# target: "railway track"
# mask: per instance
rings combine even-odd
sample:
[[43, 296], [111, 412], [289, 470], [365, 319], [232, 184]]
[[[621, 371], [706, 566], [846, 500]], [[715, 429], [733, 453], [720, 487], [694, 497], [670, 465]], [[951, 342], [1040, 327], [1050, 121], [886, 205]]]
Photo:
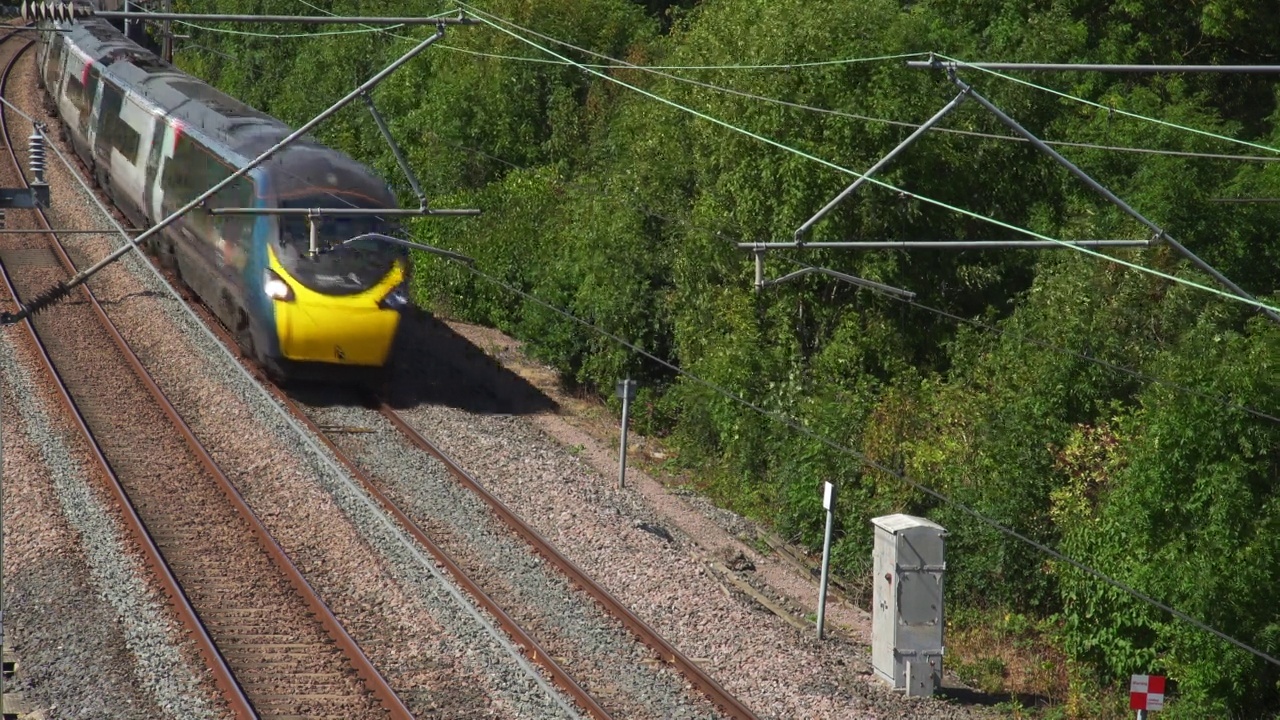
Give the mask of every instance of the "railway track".
[[[173, 408], [87, 286], [74, 297], [34, 317], [26, 326], [66, 407], [92, 447], [133, 537], [213, 675], [226, 707], [237, 717], [411, 717], [406, 708], [245, 503], [234, 486]], [[51, 230], [50, 219], [38, 210], [8, 213], [12, 224], [41, 225], [45, 233], [0, 235], [0, 259], [6, 286], [16, 303], [75, 273], [72, 259]], [[12, 35], [3, 39], [0, 93], [4, 90], [13, 68], [32, 42]], [[25, 182], [16, 146], [7, 116], [3, 129], [12, 165], [3, 174], [5, 183]]]
[[[668, 716], [756, 718], [752, 711], [574, 564], [383, 399], [363, 391], [323, 388], [290, 393], [273, 387], [278, 399], [287, 406], [319, 437], [374, 499], [436, 557], [455, 579], [495, 617], [531, 660], [539, 664], [557, 684], [595, 718]], [[379, 458], [406, 456], [408, 447], [419, 453], [406, 462], [417, 467], [435, 465], [470, 498], [454, 497], [424, 506], [424, 501]], [[501, 567], [520, 563], [519, 554], [536, 557], [522, 572], [534, 578], [510, 578]], [[453, 522], [439, 509], [445, 504], [474, 507], [464, 521]], [[529, 592], [521, 583], [551, 586], [551, 593], [541, 596]], [[420, 475], [410, 482], [427, 483]], [[497, 558], [502, 552], [516, 557]], [[602, 646], [602, 635], [611, 646]]]

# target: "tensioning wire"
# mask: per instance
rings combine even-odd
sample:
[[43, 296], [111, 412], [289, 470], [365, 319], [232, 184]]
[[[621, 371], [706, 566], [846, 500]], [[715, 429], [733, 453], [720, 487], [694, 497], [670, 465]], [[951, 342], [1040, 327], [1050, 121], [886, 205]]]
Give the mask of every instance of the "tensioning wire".
[[469, 264], [461, 264], [464, 268], [490, 282], [591, 330], [672, 371], [729, 399], [738, 404], [823, 444], [834, 451], [854, 457], [862, 464], [895, 478], [914, 489], [960, 510], [980, 522], [1145, 603], [1159, 609], [1267, 662], [1280, 667], [1280, 660], [1197, 619], [1111, 576], [1009, 527], [962, 502], [953, 498], [877, 461], [858, 451], [821, 435], [794, 419], [766, 409], [713, 382], [702, 378], [645, 350], [639, 346], [590, 322], [486, 273]]
[[935, 52], [935, 56], [964, 67], [981, 71], [1006, 80], [1077, 102], [1110, 112], [1222, 141], [1246, 146], [1274, 153], [1280, 154], [1280, 149], [1261, 144], [1229, 137], [1224, 135], [1163, 120], [1116, 108], [1044, 86], [991, 69], [969, 64]]
[[874, 177], [868, 176], [754, 132], [739, 127], [593, 69], [585, 67], [487, 18], [491, 17], [524, 32], [532, 32], [518, 25], [476, 9], [462, 2], [457, 2], [460, 6], [488, 25], [554, 57], [565, 60], [584, 71], [625, 87], [667, 105], [785, 151], [900, 194], [940, 208], [1038, 239], [1058, 244], [1107, 261], [1244, 304], [1280, 314], [1280, 309], [1260, 301], [1243, 298], [1228, 292], [1086, 248], [993, 218], [926, 196], [906, 190]]
[[[631, 66], [640, 68], [656, 70], [787, 70], [814, 67], [844, 65], [875, 62], [929, 56], [928, 52], [919, 51], [877, 56], [789, 63], [682, 66]], [[439, 43], [436, 47], [474, 56], [496, 59], [569, 66], [576, 65], [572, 61], [496, 54], [462, 48]], [[413, 38], [388, 32], [389, 28], [379, 28], [371, 26], [365, 26], [390, 35], [402, 41], [416, 41]], [[297, 0], [308, 7], [328, 15], [336, 15], [305, 0]], [[605, 69], [617, 66], [608, 64], [586, 64], [582, 67]]]
[[[756, 94], [662, 72], [666, 70], [735, 70], [784, 69], [864, 63], [918, 57], [930, 54], [923, 52], [913, 52], [876, 56], [786, 64], [760, 65], [710, 65], [690, 66], [640, 65], [629, 63], [534, 32], [528, 31], [547, 40], [592, 56], [608, 60], [607, 64], [581, 63], [581, 67], [600, 69], [633, 69], [647, 72], [676, 81], [746, 98], [811, 112], [914, 129], [918, 128], [919, 124], [817, 107]], [[1280, 157], [1270, 157], [1156, 149], [1150, 148], [1101, 145], [1090, 143], [1045, 140], [1046, 144], [1052, 146], [1197, 158], [1257, 162], [1280, 162]], [[445, 50], [491, 59], [562, 66], [575, 65], [571, 61], [490, 53], [439, 43], [435, 46]], [[958, 135], [1024, 143], [1029, 142], [1026, 138], [935, 126], [932, 131]], [[382, 28], [364, 26], [402, 41], [416, 41], [412, 37], [396, 34]], [[325, 14], [336, 14], [303, 0], [298, 0], [304, 5]]]
[[[343, 35], [366, 34], [383, 30], [376, 27], [306, 33], [275, 34], [210, 27], [182, 20], [174, 20], [176, 23], [208, 32], [244, 36], [277, 39], [311, 38]], [[403, 25], [391, 25], [388, 29], [403, 27]]]
[[575, 66], [598, 69], [627, 68], [649, 71], [672, 70], [700, 71], [707, 70], [759, 70], [792, 69], [825, 66], [847, 65], [926, 56], [928, 52], [916, 52], [868, 57], [863, 57], [785, 64], [676, 66], [660, 65], [605, 64], [582, 64], [566, 60], [501, 55], [442, 45], [448, 49], [463, 53], [481, 57], [566, 66]]

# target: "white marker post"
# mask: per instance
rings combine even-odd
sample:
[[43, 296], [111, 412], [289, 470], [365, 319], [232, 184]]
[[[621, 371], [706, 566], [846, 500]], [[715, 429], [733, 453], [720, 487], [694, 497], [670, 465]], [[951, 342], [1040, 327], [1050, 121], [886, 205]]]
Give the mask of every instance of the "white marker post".
[[831, 543], [833, 530], [835, 487], [832, 482], [824, 482], [824, 489], [823, 506], [826, 513], [826, 525], [825, 529], [817, 614], [817, 635], [820, 640], [824, 638], [824, 625]]
[[618, 382], [616, 388], [617, 397], [621, 398], [623, 403], [622, 407], [621, 426], [620, 453], [619, 488], [625, 488], [625, 477], [627, 450], [627, 441], [628, 419], [630, 401], [634, 399], [636, 384], [634, 380], [628, 379]]

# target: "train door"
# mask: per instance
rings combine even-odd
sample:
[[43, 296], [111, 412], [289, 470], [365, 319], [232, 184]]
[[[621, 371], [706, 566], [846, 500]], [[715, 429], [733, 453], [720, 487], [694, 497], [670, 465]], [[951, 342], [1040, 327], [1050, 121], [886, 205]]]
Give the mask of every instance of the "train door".
[[95, 66], [91, 66], [88, 71], [89, 81], [86, 87], [88, 91], [89, 110], [87, 125], [85, 129], [85, 134], [88, 146], [96, 164], [98, 164], [98, 139], [101, 117], [102, 84], [100, 70]]
[[63, 69], [62, 91], [59, 97], [60, 114], [64, 121], [79, 153], [83, 144], [85, 122], [90, 105], [87, 95], [88, 63], [74, 52], [67, 51]]
[[50, 98], [56, 99], [60, 97], [61, 82], [64, 71], [64, 60], [66, 55], [63, 51], [64, 40], [56, 33], [52, 33], [53, 37], [48, 40], [48, 47], [46, 61], [41, 67], [44, 73], [46, 88]]
[[103, 83], [101, 113], [101, 136], [98, 141], [104, 145], [106, 171], [110, 176], [111, 191], [121, 208], [136, 223], [144, 222], [146, 176], [145, 171], [154, 125], [153, 117], [131, 97], [124, 94], [112, 84]]
[[153, 222], [158, 222], [167, 216], [164, 200], [165, 193], [163, 180], [167, 161], [173, 157], [178, 133], [173, 120], [156, 127], [153, 135], [159, 142], [153, 141], [148, 158], [147, 169], [147, 177], [151, 178], [149, 203], [148, 207]]

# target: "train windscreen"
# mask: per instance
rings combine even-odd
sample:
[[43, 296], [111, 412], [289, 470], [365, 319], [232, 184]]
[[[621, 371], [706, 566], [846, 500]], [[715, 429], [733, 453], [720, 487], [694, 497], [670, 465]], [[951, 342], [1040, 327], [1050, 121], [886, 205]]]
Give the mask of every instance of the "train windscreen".
[[[339, 216], [323, 215], [317, 219], [317, 247], [322, 251], [312, 256], [310, 252], [310, 221], [306, 215], [280, 215], [279, 220], [280, 233], [276, 245], [276, 252], [285, 270], [303, 285], [315, 291], [333, 295], [351, 295], [371, 288], [384, 278], [397, 260], [407, 257], [402, 247], [374, 240], [364, 240], [344, 245], [347, 240], [368, 233], [392, 234], [394, 227], [387, 220], [373, 216]], [[326, 194], [312, 197], [291, 198], [280, 203], [283, 208], [318, 209], [353, 206], [361, 207], [356, 199], [338, 194]]]

